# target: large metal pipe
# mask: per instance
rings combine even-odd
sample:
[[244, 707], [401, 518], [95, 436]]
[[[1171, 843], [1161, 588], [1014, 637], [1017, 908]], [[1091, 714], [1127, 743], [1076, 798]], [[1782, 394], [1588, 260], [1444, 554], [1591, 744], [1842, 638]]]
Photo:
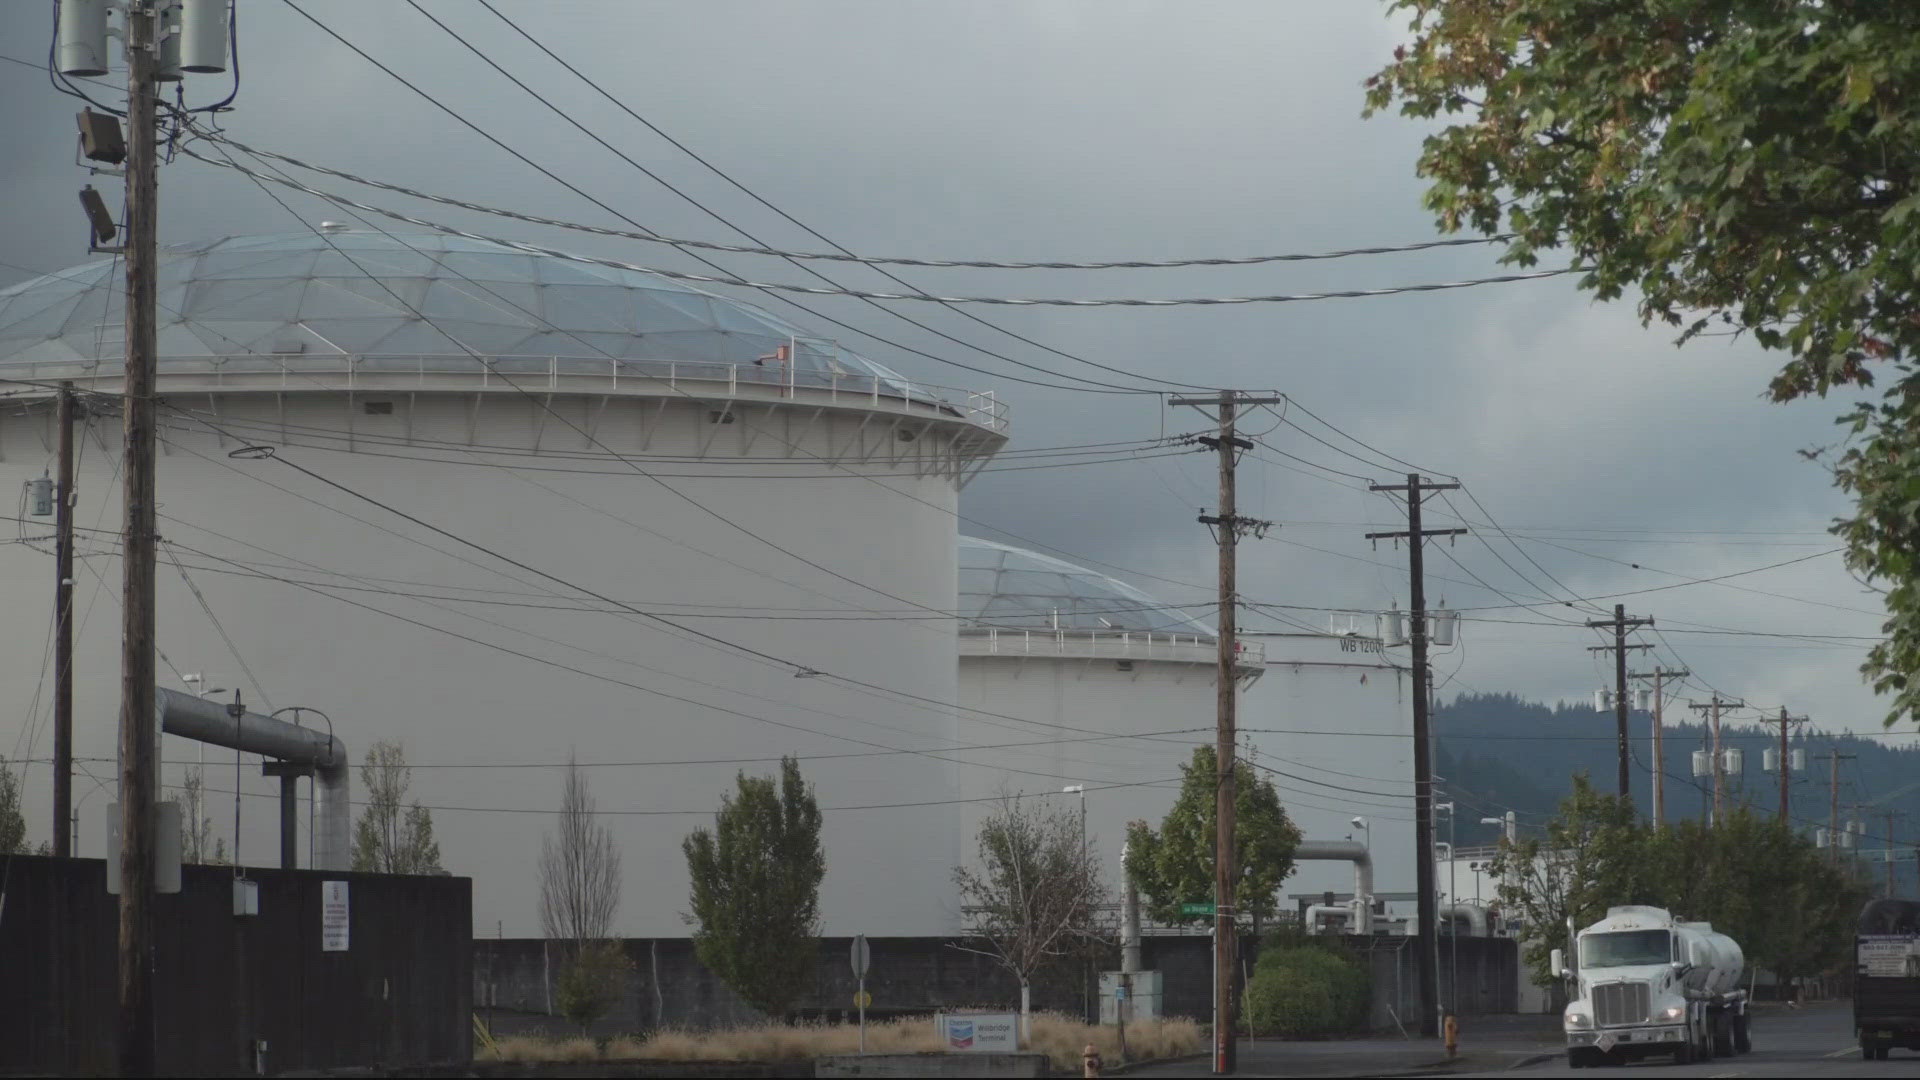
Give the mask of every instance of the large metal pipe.
[[161, 731], [194, 740], [312, 766], [319, 796], [314, 825], [315, 838], [314, 869], [347, 870], [351, 868], [351, 840], [350, 765], [344, 743], [329, 732], [305, 728], [257, 713], [243, 712], [237, 721], [222, 704], [164, 688], [156, 688], [156, 710]]
[[1292, 858], [1296, 861], [1349, 861], [1355, 865], [1355, 894], [1354, 902], [1355, 917], [1350, 924], [1355, 934], [1372, 934], [1373, 883], [1370, 852], [1365, 844], [1353, 841], [1301, 841], [1295, 847]]

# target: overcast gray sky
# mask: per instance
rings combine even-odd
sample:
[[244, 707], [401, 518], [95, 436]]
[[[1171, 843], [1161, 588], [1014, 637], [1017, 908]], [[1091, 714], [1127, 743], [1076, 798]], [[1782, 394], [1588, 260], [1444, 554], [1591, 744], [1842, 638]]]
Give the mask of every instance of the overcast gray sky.
[[[1362, 80], [1385, 61], [1402, 29], [1379, 4], [1358, 0], [1267, 2], [649, 2], [500, 0], [498, 6], [648, 119], [801, 220], [856, 251], [954, 258], [1074, 259], [1236, 255], [1414, 242], [1435, 237], [1413, 169], [1424, 129], [1393, 117], [1361, 120]], [[1579, 597], [1622, 593], [1746, 570], [1833, 548], [1823, 529], [1846, 503], [1796, 450], [1834, 440], [1835, 402], [1772, 406], [1759, 397], [1776, 362], [1750, 344], [1717, 337], [1677, 350], [1664, 327], [1642, 329], [1629, 303], [1596, 304], [1564, 278], [1380, 298], [1178, 309], [982, 309], [983, 317], [1061, 350], [1123, 369], [1203, 384], [1277, 390], [1382, 451], [1462, 478], [1490, 513], [1518, 535], [1524, 551]], [[241, 4], [242, 87], [226, 127], [240, 140], [352, 171], [551, 216], [618, 224], [426, 103], [276, 1]], [[1683, 662], [1721, 691], [1811, 714], [1819, 726], [1877, 731], [1881, 710], [1857, 674], [1861, 643], [1723, 633], [1872, 635], [1879, 603], [1829, 555], [1729, 581], [1624, 597], [1630, 613], [1654, 615]], [[1214, 501], [1211, 459], [1198, 456], [986, 475], [965, 493], [967, 516], [1076, 554], [1178, 581], [1210, 581], [1212, 542], [1193, 514]], [[471, 120], [651, 228], [672, 235], [738, 242], [737, 236], [555, 118], [407, 6], [387, 0], [317, 0], [303, 6]], [[1243, 553], [1242, 590], [1263, 603], [1370, 609], [1406, 601], [1402, 551], [1370, 550], [1360, 533], [1399, 525], [1397, 511], [1358, 481], [1302, 468], [1263, 449], [1244, 469], [1243, 511], [1284, 525]], [[48, 4], [0, 6], [0, 79], [1, 285], [85, 260], [70, 100], [47, 86]], [[1045, 390], [998, 377], [1016, 369], [847, 300], [807, 300], [820, 311], [991, 375], [911, 355], [753, 297], [920, 380], [997, 392], [1011, 403], [1016, 448], [1139, 438], [1201, 427], [1193, 410], [1167, 410], [1157, 397]], [[915, 286], [961, 293], [1093, 297], [1269, 294], [1431, 282], [1502, 272], [1484, 248], [1455, 249], [1327, 262], [1162, 271], [901, 271]], [[635, 160], [771, 243], [814, 250], [821, 244], [722, 182], [548, 61], [476, 4], [431, 0], [424, 5]], [[1584, 696], [1602, 682], [1585, 629], [1471, 622], [1443, 668], [1446, 690], [1508, 690], [1545, 699]], [[183, 158], [164, 171], [162, 241], [304, 228], [247, 181]], [[1484, 528], [1432, 560], [1429, 597], [1463, 609], [1503, 604], [1452, 561], [1519, 600], [1570, 595]], [[482, 231], [677, 269], [698, 269], [676, 252], [409, 205]], [[1055, 371], [1140, 387], [925, 304], [896, 308], [963, 339]], [[1267, 439], [1278, 449], [1363, 477], [1394, 478], [1279, 426]], [[731, 270], [793, 282], [802, 274], [777, 260], [726, 257]], [[1148, 576], [1133, 582], [1172, 601], [1204, 598]], [[875, 272], [832, 269], [844, 284], [890, 288]], [[308, 197], [291, 197], [302, 218], [339, 216]], [[219, 78], [195, 78], [191, 100], [224, 92]], [[1509, 607], [1478, 616], [1535, 621], [1542, 616]]]

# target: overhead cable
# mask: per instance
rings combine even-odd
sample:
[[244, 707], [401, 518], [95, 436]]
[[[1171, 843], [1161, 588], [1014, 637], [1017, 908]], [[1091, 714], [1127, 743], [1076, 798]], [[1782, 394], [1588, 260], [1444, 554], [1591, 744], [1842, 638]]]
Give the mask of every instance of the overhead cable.
[[595, 235], [711, 251], [796, 259], [939, 268], [1098, 270], [1252, 265], [1282, 262], [1330, 260], [1350, 257], [1412, 252], [1436, 248], [1484, 244], [1511, 238], [1507, 235], [1442, 239], [1396, 245], [1371, 246], [1320, 252], [1150, 260], [1074, 261], [1011, 261], [940, 259], [864, 255], [847, 252], [808, 252], [669, 237], [547, 217], [436, 194], [307, 161], [293, 156], [261, 149], [222, 134], [206, 136], [255, 157], [271, 159], [305, 170], [439, 204], [538, 225], [555, 227]]
[[[900, 351], [969, 371], [1036, 386], [1093, 393], [1159, 393], [1151, 389], [1121, 386], [1047, 369], [966, 342], [877, 303], [866, 301], [878, 310], [968, 348], [1030, 370], [1084, 384], [1076, 387], [1011, 374], [994, 372], [927, 351], [862, 328], [775, 292], [768, 296], [820, 320]], [[641, 230], [647, 227], [511, 146], [356, 45], [292, 0], [281, 2], [355, 54], [478, 135], [536, 171], [613, 216]], [[722, 267], [696, 252], [686, 252], [691, 257], [719, 271]], [[688, 198], [694, 205], [712, 215], [712, 211]], [[686, 197], [662, 179], [663, 186]]]
[[185, 147], [181, 152], [195, 159], [312, 195], [337, 205], [371, 213], [445, 234], [562, 260], [666, 278], [672, 280], [820, 296], [841, 296], [872, 300], [920, 301], [941, 304], [979, 304], [1001, 306], [1094, 307], [1153, 307], [1241, 305], [1371, 297], [1459, 289], [1483, 285], [1535, 280], [1578, 272], [1576, 267], [1431, 283], [1311, 293], [1257, 295], [1233, 297], [1123, 298], [1059, 298], [937, 295], [923, 292], [891, 292], [758, 281], [725, 274], [698, 274], [573, 253], [534, 244], [479, 233], [360, 202], [292, 180], [263, 173], [234, 162], [217, 160]]

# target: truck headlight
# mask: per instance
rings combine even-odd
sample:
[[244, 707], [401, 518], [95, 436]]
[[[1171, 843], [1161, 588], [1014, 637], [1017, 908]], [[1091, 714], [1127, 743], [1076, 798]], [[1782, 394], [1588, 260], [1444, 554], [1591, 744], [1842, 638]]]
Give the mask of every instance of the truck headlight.
[[1586, 1029], [1592, 1026], [1590, 1017], [1585, 1013], [1569, 1010], [1564, 1015], [1564, 1026], [1568, 1029]]
[[1681, 1019], [1685, 1013], [1684, 1007], [1678, 1006], [1667, 1007], [1660, 1015], [1662, 1020], [1669, 1021], [1673, 1021]]

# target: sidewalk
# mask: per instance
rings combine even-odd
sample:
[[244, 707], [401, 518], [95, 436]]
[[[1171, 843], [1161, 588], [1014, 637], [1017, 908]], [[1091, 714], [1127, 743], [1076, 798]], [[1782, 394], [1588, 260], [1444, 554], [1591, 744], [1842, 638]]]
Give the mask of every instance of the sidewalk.
[[[1435, 1075], [1450, 1073], [1502, 1071], [1563, 1053], [1558, 1015], [1473, 1017], [1462, 1021], [1459, 1055], [1450, 1060], [1439, 1040], [1391, 1037], [1327, 1041], [1293, 1041], [1263, 1038], [1238, 1040], [1238, 1075], [1337, 1077]], [[1202, 1057], [1126, 1070], [1126, 1075], [1144, 1077], [1190, 1077], [1211, 1075], [1211, 1058]]]

